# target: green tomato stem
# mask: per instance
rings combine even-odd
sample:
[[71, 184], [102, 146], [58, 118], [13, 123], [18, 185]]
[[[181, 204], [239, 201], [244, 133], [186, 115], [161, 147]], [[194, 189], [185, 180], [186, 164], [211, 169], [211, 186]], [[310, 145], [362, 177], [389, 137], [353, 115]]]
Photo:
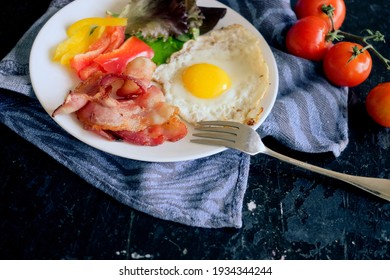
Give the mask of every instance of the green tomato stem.
[[[331, 31], [326, 35], [326, 40], [331, 42], [335, 41], [340, 41], [346, 38], [357, 41], [363, 45], [363, 47], [360, 51], [361, 54], [365, 50], [370, 50], [374, 55], [378, 57], [380, 61], [384, 64], [387, 70], [390, 70], [390, 60], [385, 57], [371, 44], [367, 41], [372, 40], [378, 42], [384, 42], [385, 40], [384, 36], [380, 31], [373, 32], [368, 29], [364, 30], [370, 35], [364, 36], [360, 36], [340, 30], [341, 29], [335, 30], [333, 17], [334, 15], [334, 7], [331, 5], [322, 5], [322, 11], [329, 17], [331, 24]], [[355, 58], [360, 53], [354, 53], [350, 60]]]
[[362, 52], [367, 49], [368, 50], [369, 49], [374, 55], [378, 57], [380, 61], [384, 64], [387, 70], [390, 70], [390, 60], [383, 56], [373, 45], [368, 42], [369, 40], [380, 41], [384, 41], [384, 37], [381, 33], [377, 31], [375, 34], [367, 36], [360, 36], [346, 32], [339, 30], [337, 30], [337, 35], [341, 35], [344, 38], [348, 38], [359, 42], [363, 45], [363, 49], [360, 51]]

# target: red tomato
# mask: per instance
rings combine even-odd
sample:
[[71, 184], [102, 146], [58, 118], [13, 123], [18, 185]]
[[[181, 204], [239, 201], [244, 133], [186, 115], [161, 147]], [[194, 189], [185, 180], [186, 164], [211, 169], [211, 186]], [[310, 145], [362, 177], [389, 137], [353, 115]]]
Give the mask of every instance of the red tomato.
[[386, 82], [378, 85], [371, 90], [367, 96], [366, 101], [366, 108], [369, 115], [375, 122], [385, 127], [390, 127], [390, 82]]
[[139, 56], [144, 56], [149, 58], [153, 57], [154, 53], [151, 47], [141, 40], [134, 36], [128, 39], [118, 48], [112, 51], [113, 52], [104, 53], [95, 58], [94, 62], [98, 63], [106, 72], [119, 74], [123, 72], [128, 62], [133, 59]]
[[325, 74], [329, 81], [338, 86], [344, 86], [353, 87], [359, 85], [367, 79], [372, 69], [372, 59], [368, 51], [366, 50], [362, 53], [358, 54], [354, 59], [350, 60], [354, 53], [353, 48], [357, 47], [359, 50], [363, 48], [361, 45], [350, 42], [341, 42], [334, 45], [326, 54], [323, 61], [323, 67]]
[[309, 16], [301, 19], [296, 22], [289, 30], [286, 37], [286, 47], [288, 52], [296, 56], [315, 61], [320, 61], [324, 56], [328, 49], [332, 46], [332, 42], [326, 42], [325, 37], [329, 31], [329, 27], [326, 21], [318, 17], [313, 16]]
[[322, 12], [322, 5], [331, 5], [335, 8], [334, 13], [333, 19], [335, 27], [335, 29], [339, 29], [344, 21], [346, 14], [346, 8], [344, 0], [297, 0], [296, 4], [294, 9], [298, 18], [298, 19], [303, 18], [309, 16], [318, 16], [323, 18], [330, 22], [327, 15]]

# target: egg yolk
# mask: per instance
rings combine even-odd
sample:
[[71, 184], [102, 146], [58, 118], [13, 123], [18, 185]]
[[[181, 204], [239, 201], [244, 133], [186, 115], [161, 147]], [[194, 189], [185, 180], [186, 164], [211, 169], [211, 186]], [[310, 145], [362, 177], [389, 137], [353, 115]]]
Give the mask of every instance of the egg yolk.
[[185, 88], [195, 96], [201, 98], [214, 98], [219, 96], [229, 89], [231, 85], [231, 81], [229, 77], [225, 71], [218, 67], [214, 65], [206, 63], [201, 63], [190, 66], [183, 71], [182, 78]]

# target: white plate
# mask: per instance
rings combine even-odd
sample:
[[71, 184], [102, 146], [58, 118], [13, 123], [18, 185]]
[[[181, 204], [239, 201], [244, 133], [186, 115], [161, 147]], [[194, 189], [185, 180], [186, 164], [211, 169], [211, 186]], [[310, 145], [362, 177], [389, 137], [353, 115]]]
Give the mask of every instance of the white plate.
[[[79, 82], [76, 75], [58, 63], [54, 63], [51, 59], [56, 45], [66, 38], [66, 28], [75, 21], [83, 18], [95, 16], [103, 16], [107, 10], [114, 11], [120, 11], [128, 1], [126, 0], [76, 0], [59, 11], [45, 24], [37, 36], [32, 47], [30, 58], [30, 76], [35, 93], [43, 107], [49, 115], [62, 103], [68, 92]], [[131, 159], [154, 162], [171, 162], [195, 159], [215, 154], [225, 150], [227, 148], [209, 146], [192, 143], [190, 141], [193, 130], [189, 125], [188, 134], [184, 139], [174, 143], [167, 142], [159, 146], [153, 147], [138, 146], [122, 142], [111, 142], [83, 129], [81, 125], [73, 115], [60, 115], [53, 119], [66, 131], [83, 142], [93, 147], [112, 154]], [[200, 0], [196, 3], [200, 6], [223, 7], [227, 8], [226, 16], [217, 24], [216, 28], [235, 23], [241, 24], [261, 38], [261, 47], [270, 71], [270, 81], [271, 85], [263, 100], [261, 106], [265, 109], [255, 128], [262, 124], [269, 114], [274, 104], [278, 88], [278, 74], [275, 59], [268, 45], [260, 33], [246, 19], [230, 8], [214, 0]]]

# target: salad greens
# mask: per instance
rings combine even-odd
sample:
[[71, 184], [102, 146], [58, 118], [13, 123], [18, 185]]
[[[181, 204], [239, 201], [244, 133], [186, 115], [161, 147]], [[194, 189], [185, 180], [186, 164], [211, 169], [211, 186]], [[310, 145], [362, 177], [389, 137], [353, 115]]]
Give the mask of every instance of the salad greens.
[[127, 18], [126, 36], [136, 36], [144, 41], [151, 46], [155, 53], [153, 60], [157, 65], [165, 63], [171, 54], [181, 49], [184, 43], [191, 39], [196, 39], [199, 35], [210, 31], [226, 13], [226, 8], [202, 7], [198, 7], [195, 0], [129, 0], [125, 7], [117, 16]]
[[159, 65], [165, 63], [170, 56], [175, 52], [179, 51], [183, 46], [185, 42], [171, 36], [165, 40], [161, 38], [157, 39], [147, 39], [140, 37], [139, 38], [143, 40], [145, 42], [153, 49], [154, 53], [154, 55], [152, 59], [155, 64]]

